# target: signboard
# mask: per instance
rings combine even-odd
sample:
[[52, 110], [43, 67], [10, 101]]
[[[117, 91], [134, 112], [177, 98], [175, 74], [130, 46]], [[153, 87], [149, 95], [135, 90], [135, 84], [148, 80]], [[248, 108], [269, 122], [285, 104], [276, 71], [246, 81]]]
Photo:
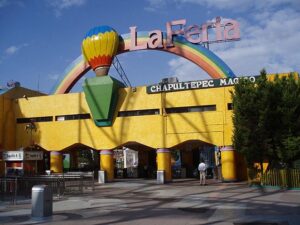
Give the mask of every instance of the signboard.
[[247, 77], [241, 77], [229, 78], [213, 79], [207, 80], [189, 81], [185, 82], [167, 83], [161, 83], [153, 85], [147, 86], [146, 90], [148, 94], [152, 94], [156, 93], [167, 92], [182, 91], [196, 89], [203, 89], [208, 88], [221, 87], [232, 86], [238, 83], [240, 79], [247, 79], [254, 83], [258, 77], [259, 76], [251, 76]]
[[4, 152], [3, 153], [3, 160], [6, 161], [15, 161], [32, 160], [43, 160], [43, 152], [41, 151], [6, 151]]
[[25, 160], [43, 160], [43, 152], [41, 151], [26, 151], [25, 154]]
[[24, 152], [22, 151], [7, 151], [3, 152], [3, 160], [6, 161], [22, 161], [24, 158]]
[[[212, 43], [217, 42], [239, 40], [240, 38], [240, 34], [239, 25], [237, 21], [230, 19], [226, 19], [223, 21], [221, 21], [221, 17], [216, 17], [215, 21], [211, 21], [204, 23], [200, 25], [191, 25], [187, 26], [186, 19], [176, 20], [166, 23], [166, 43], [164, 43], [163, 31], [157, 29], [149, 32], [147, 38], [147, 42], [142, 44], [138, 45], [137, 40], [137, 33], [136, 26], [130, 27], [130, 50], [152, 49], [159, 48], [168, 47], [174, 47], [173, 40], [173, 36], [181, 35], [189, 42], [195, 44]], [[212, 32], [208, 31], [213, 28], [215, 34], [212, 40], [210, 36]]]

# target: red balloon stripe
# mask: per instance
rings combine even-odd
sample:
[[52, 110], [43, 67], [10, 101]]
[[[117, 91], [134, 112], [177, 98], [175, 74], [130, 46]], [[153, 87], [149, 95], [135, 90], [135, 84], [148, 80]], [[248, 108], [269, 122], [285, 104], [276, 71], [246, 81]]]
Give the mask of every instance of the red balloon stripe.
[[99, 56], [92, 58], [89, 62], [89, 63], [93, 69], [94, 70], [98, 67], [100, 66], [98, 65], [103, 66], [110, 66], [112, 62], [112, 58], [111, 56], [107, 56], [103, 55], [105, 56]]

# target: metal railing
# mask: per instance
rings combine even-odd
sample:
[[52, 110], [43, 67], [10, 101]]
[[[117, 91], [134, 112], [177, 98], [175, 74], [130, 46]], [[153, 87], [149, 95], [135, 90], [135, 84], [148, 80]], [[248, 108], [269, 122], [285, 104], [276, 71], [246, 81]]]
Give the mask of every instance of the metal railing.
[[9, 201], [14, 204], [16, 204], [17, 194], [17, 188], [16, 188], [18, 184], [17, 182], [18, 182], [17, 178], [4, 178], [6, 179], [1, 178], [0, 181], [0, 200], [3, 201]]
[[59, 198], [66, 194], [80, 194], [86, 191], [94, 191], [95, 187], [94, 184], [94, 173], [84, 173], [81, 172], [77, 173], [60, 174], [46, 175], [31, 176], [13, 177], [4, 177], [0, 178], [0, 201], [9, 201], [14, 204], [16, 204], [18, 199], [24, 199], [31, 198], [31, 190], [34, 185], [39, 185], [44, 184], [50, 186], [52, 190], [53, 195]]
[[255, 170], [251, 169], [249, 170], [248, 171], [248, 180], [250, 184], [256, 184], [264, 186], [270, 186], [286, 188], [300, 188], [300, 170], [298, 169], [277, 169], [267, 170], [262, 176], [259, 170]]

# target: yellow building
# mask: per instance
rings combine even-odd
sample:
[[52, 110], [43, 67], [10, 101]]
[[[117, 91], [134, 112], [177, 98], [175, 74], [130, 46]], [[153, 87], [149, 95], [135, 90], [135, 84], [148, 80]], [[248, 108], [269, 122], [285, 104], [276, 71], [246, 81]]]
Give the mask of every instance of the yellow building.
[[[51, 152], [50, 162], [51, 168], [54, 172], [62, 172], [62, 151], [75, 151], [78, 147], [87, 146], [92, 149], [103, 150], [100, 159], [102, 169], [106, 170], [111, 181], [114, 177], [113, 170], [114, 169], [111, 151], [125, 146], [135, 150], [157, 153], [157, 162], [151, 162], [157, 165], [157, 170], [165, 170], [167, 180], [171, 180], [171, 151], [180, 150], [182, 163], [187, 168], [196, 166], [200, 159], [197, 155], [199, 150], [209, 147], [214, 154], [215, 150], [222, 150], [222, 172], [224, 180], [231, 181], [243, 178], [244, 174], [237, 174], [236, 165], [243, 166], [241, 162], [235, 163], [237, 156], [232, 146], [232, 113], [231, 94], [232, 86], [227, 86], [211, 88], [196, 88], [192, 90], [173, 91], [158, 93], [148, 93], [145, 86], [135, 88], [120, 88], [118, 101], [114, 115], [112, 126], [104, 127], [97, 127], [92, 118], [84, 93], [74, 93], [43, 96], [35, 96], [40, 94], [33, 91], [30, 95], [28, 89], [19, 88], [11, 89], [0, 96], [1, 113], [0, 117], [1, 131], [0, 142], [1, 150], [12, 150], [34, 146]], [[34, 123], [35, 129], [29, 131], [25, 128], [30, 123]], [[18, 95], [12, 95], [16, 92], [22, 92]]]
[[[176, 82], [172, 81], [148, 86], [119, 88], [116, 108], [112, 116], [112, 124], [108, 126], [98, 126], [93, 117], [84, 92], [63, 94], [47, 95], [20, 87], [0, 91], [0, 152], [21, 149], [26, 151], [39, 150], [44, 150], [46, 159], [35, 166], [30, 160], [23, 164], [23, 168], [37, 172], [44, 172], [47, 168], [59, 173], [63, 172], [63, 153], [69, 153], [71, 157], [71, 164], [76, 164], [79, 149], [92, 149], [100, 152], [99, 162], [102, 170], [106, 172], [109, 182], [115, 178], [115, 167], [114, 150], [126, 147], [138, 151], [139, 158], [138, 167], [142, 168], [146, 167], [151, 168], [151, 172], [164, 171], [166, 181], [171, 181], [176, 171], [172, 170], [176, 160], [173, 155], [180, 154], [180, 167], [185, 169], [185, 176], [192, 176], [200, 160], [205, 160], [216, 174], [219, 167], [223, 181], [233, 181], [246, 179], [246, 167], [243, 157], [233, 149], [232, 144], [233, 125], [232, 120], [232, 104], [231, 93], [234, 83], [238, 82], [239, 77], [185, 82]], [[4, 156], [0, 162], [1, 176], [5, 171]], [[247, 77], [254, 82], [257, 77]], [[10, 162], [9, 166], [14, 167], [16, 163]]]

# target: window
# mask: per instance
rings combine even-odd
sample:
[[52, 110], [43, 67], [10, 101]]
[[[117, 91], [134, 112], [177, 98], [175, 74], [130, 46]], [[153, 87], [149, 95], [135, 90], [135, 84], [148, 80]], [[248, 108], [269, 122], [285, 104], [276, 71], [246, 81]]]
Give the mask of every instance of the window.
[[135, 116], [152, 115], [157, 115], [161, 112], [160, 111], [159, 109], [148, 109], [146, 110], [138, 110], [126, 111], [122, 111], [118, 112], [118, 117], [124, 117]]
[[229, 110], [233, 110], [233, 103], [228, 103], [227, 106], [228, 111]]
[[39, 117], [23, 118], [18, 118], [16, 119], [17, 123], [23, 123], [38, 122], [46, 122], [53, 121], [53, 117], [51, 116], [48, 116], [44, 117]]
[[73, 120], [85, 119], [89, 119], [91, 118], [90, 114], [74, 114], [70, 115], [60, 115], [55, 117], [55, 120], [58, 121]]
[[216, 105], [206, 105], [204, 106], [198, 106], [182, 107], [166, 108], [166, 112], [169, 113], [179, 113], [196, 112], [212, 111], [216, 111]]

